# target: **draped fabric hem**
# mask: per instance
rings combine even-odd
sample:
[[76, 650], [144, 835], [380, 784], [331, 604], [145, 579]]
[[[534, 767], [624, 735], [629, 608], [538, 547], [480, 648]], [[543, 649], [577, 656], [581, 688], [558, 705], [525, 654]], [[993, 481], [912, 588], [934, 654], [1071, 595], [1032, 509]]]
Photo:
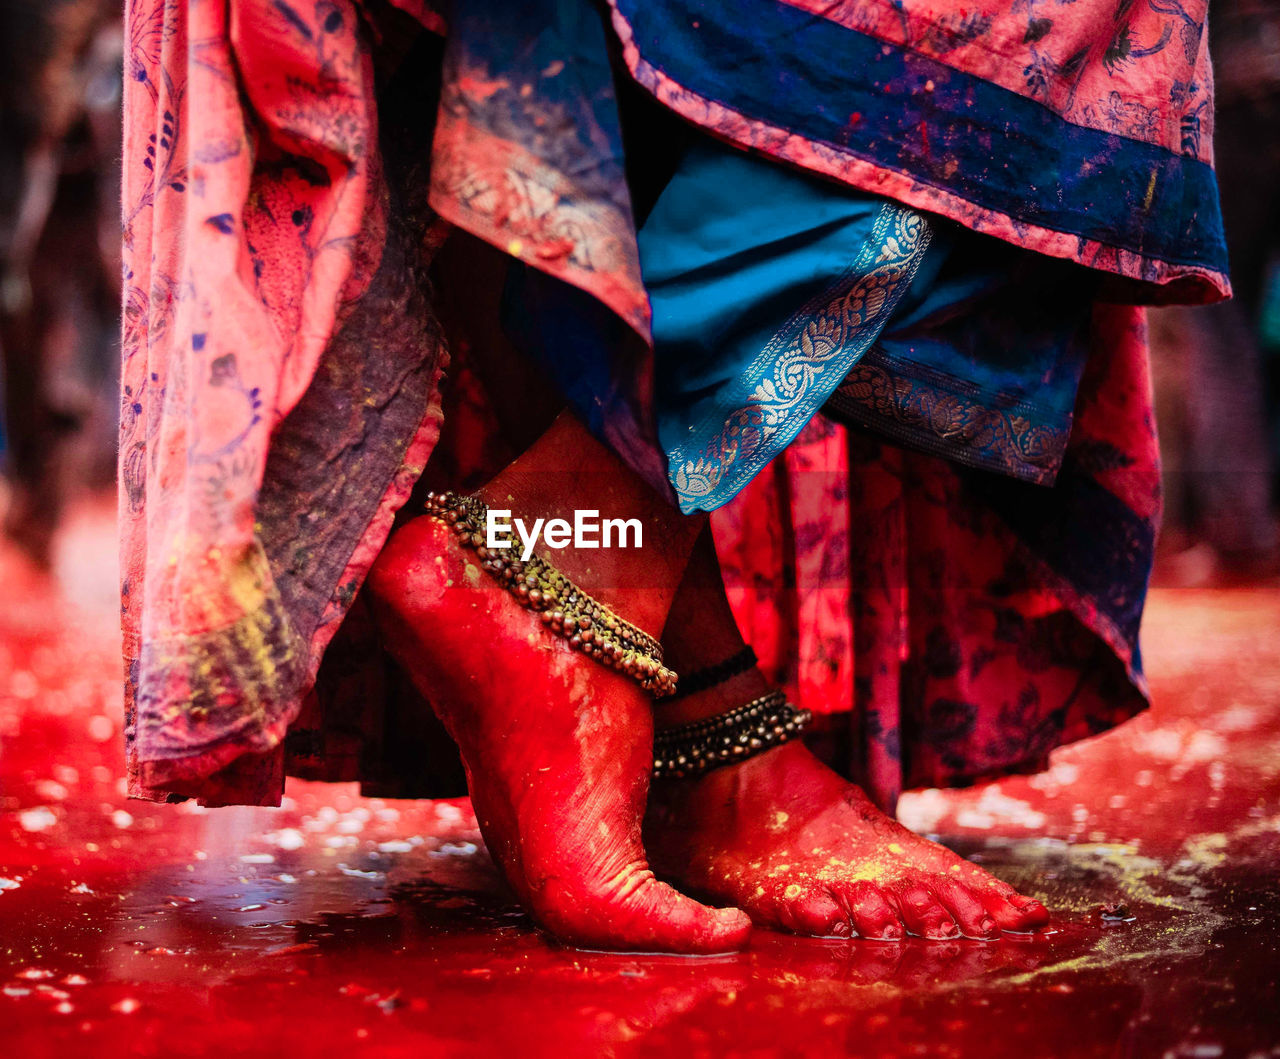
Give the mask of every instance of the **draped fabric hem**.
[[587, 292], [614, 312], [646, 342], [651, 341], [650, 309], [632, 251], [635, 236], [630, 214], [618, 205], [582, 196], [572, 180], [527, 150], [466, 120], [463, 103], [446, 101], [440, 115], [431, 171], [431, 205], [443, 218], [512, 257]]
[[796, 311], [734, 381], [703, 421], [690, 426], [688, 442], [668, 451], [670, 475], [682, 512], [710, 511], [730, 501], [745, 484], [793, 440], [870, 347], [912, 281], [932, 236], [926, 219], [893, 203], [884, 203], [865, 243], [845, 273]]
[[939, 455], [963, 464], [1050, 487], [1055, 480], [1070, 436], [1070, 423], [1030, 403], [1010, 400], [1006, 395], [985, 393], [955, 378], [900, 359], [881, 356], [874, 347], [849, 372], [827, 401], [827, 413], [851, 424], [869, 428], [919, 450]]
[[[1222, 261], [1210, 264], [1205, 257], [1173, 253], [1161, 257], [1089, 236], [1086, 232], [1061, 230], [983, 204], [940, 183], [864, 156], [846, 145], [803, 135], [740, 111], [677, 80], [646, 57], [636, 39], [635, 31], [616, 0], [611, 0], [613, 26], [621, 42], [624, 62], [634, 81], [666, 107], [714, 135], [741, 148], [760, 151], [779, 160], [857, 188], [895, 200], [916, 209], [942, 215], [966, 227], [1048, 256], [1076, 262], [1127, 280], [1115, 293], [1139, 304], [1210, 303], [1231, 297], [1230, 283], [1226, 273], [1225, 250], [1213, 251]], [[1191, 214], [1191, 221], [1213, 235], [1213, 217], [1200, 217], [1200, 210]], [[1217, 216], [1216, 187], [1213, 202], [1199, 205]]]

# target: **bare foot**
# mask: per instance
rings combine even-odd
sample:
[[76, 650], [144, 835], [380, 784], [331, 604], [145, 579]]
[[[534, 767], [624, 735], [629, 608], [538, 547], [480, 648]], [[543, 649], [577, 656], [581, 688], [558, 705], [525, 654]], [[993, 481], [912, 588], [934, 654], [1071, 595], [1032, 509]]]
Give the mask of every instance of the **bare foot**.
[[736, 765], [716, 769], [696, 779], [670, 780], [655, 784], [645, 825], [645, 842], [657, 869], [691, 891], [744, 908], [756, 924], [808, 935], [896, 939], [906, 932], [928, 938], [992, 938], [1002, 930], [1028, 932], [1048, 923], [1046, 908], [950, 851], [911, 832], [875, 808], [863, 792], [822, 764], [799, 742], [791, 742]]
[[575, 652], [486, 573], [440, 520], [421, 516], [394, 533], [368, 579], [380, 625], [392, 651], [432, 703], [462, 751], [473, 804], [489, 849], [517, 894], [536, 919], [564, 941], [585, 947], [689, 953], [726, 952], [744, 946], [751, 924], [742, 911], [702, 906], [655, 879], [642, 849], [640, 829], [652, 756], [651, 700], [630, 680]]
[[[973, 864], [906, 829], [875, 808], [863, 791], [820, 763], [801, 743], [793, 742], [695, 779], [667, 780], [653, 786], [644, 836], [655, 865], [685, 888], [743, 907], [757, 924], [805, 934], [891, 939], [910, 933], [930, 938], [991, 937], [1001, 929], [1027, 932], [1048, 922], [1047, 910]], [[711, 535], [706, 530], [697, 543], [669, 613], [663, 639], [668, 664], [686, 675], [739, 654], [744, 644], [725, 596]], [[659, 726], [670, 727], [719, 714], [772, 690], [758, 669], [750, 668], [676, 701], [659, 702], [656, 707]]]

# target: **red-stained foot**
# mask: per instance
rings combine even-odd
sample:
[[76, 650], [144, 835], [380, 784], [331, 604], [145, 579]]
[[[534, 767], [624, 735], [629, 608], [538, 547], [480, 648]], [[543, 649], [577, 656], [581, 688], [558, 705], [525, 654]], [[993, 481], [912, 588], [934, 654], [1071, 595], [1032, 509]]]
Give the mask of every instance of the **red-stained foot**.
[[653, 877], [642, 846], [640, 829], [652, 757], [651, 701], [631, 680], [578, 654], [483, 571], [442, 522], [421, 516], [392, 536], [368, 579], [379, 624], [391, 650], [431, 702], [461, 750], [474, 808], [490, 851], [524, 905], [538, 921], [567, 943], [586, 947], [675, 953], [717, 953], [743, 948], [750, 933], [750, 921], [740, 910], [706, 908]]
[[743, 907], [758, 925], [809, 935], [895, 939], [907, 932], [929, 938], [991, 938], [1002, 930], [1027, 932], [1048, 924], [1046, 908], [950, 851], [911, 832], [876, 809], [862, 791], [823, 765], [799, 742], [791, 742], [736, 765], [716, 769], [696, 779], [670, 780], [655, 784], [645, 825], [645, 843], [657, 868], [686, 889]]

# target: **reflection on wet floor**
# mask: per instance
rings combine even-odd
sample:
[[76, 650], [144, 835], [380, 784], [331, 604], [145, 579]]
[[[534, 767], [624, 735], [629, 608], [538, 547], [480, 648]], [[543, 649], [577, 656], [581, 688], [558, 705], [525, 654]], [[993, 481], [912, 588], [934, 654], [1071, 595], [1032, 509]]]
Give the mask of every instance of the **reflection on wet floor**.
[[292, 783], [285, 808], [211, 810], [130, 802], [123, 797], [109, 531], [102, 512], [84, 516], [66, 546], [61, 592], [30, 578], [0, 555], [12, 599], [0, 619], [0, 1039], [19, 1055], [271, 1053], [453, 1055], [1034, 1055], [1280, 1056], [1280, 593], [1273, 589], [1156, 593], [1145, 643], [1157, 708], [1128, 726], [1058, 754], [1050, 772], [957, 792], [917, 792], [904, 799], [902, 816], [1048, 904], [1057, 916], [1052, 934], [983, 943], [816, 941], [760, 932], [745, 955], [696, 959], [583, 953], [558, 947], [534, 929], [498, 883], [466, 803], [361, 800], [352, 786]]

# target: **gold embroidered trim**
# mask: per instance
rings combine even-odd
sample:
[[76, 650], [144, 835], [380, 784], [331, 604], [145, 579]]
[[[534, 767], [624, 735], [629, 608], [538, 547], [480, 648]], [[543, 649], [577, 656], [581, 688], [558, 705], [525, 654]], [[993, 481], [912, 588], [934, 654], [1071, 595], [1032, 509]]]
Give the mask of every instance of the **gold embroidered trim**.
[[[1034, 418], [1033, 410], [1022, 404], [995, 408], [1000, 396], [977, 391], [966, 393], [962, 380], [931, 379], [908, 375], [875, 350], [853, 367], [827, 403], [826, 410], [836, 418], [889, 437], [896, 443], [1042, 485], [1054, 481], [1069, 437], [1069, 425], [1055, 426]], [[937, 375], [920, 367], [921, 375]]]
[[885, 203], [857, 260], [841, 277], [798, 310], [774, 336], [743, 374], [748, 396], [726, 412], [718, 409], [692, 432], [695, 439], [711, 436], [692, 451], [682, 445], [667, 452], [672, 480], [683, 510], [712, 510], [728, 501], [766, 464], [793, 440], [878, 336], [915, 273], [933, 234], [924, 216], [897, 204]]

